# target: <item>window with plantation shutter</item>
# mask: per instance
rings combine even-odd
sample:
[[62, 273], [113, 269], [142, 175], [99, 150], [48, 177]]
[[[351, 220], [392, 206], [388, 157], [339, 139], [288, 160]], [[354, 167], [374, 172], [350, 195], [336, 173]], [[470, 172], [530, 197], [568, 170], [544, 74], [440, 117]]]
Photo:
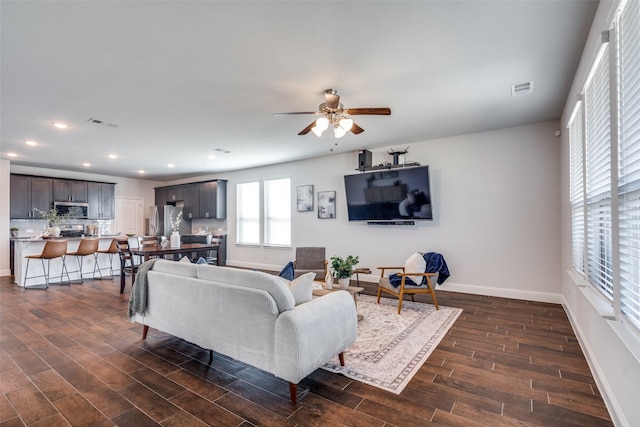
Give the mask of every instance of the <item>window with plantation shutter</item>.
[[251, 244], [260, 245], [260, 187], [258, 182], [237, 184], [237, 233], [236, 242], [240, 244]]
[[264, 181], [264, 244], [271, 246], [290, 246], [291, 242], [291, 186], [290, 179], [283, 179]]
[[620, 305], [622, 314], [640, 329], [640, 3], [636, 1], [627, 1], [617, 21], [618, 74], [619, 84], [619, 148], [618, 187], [620, 251]]
[[583, 136], [582, 102], [579, 102], [575, 107], [568, 124], [569, 135], [570, 165], [570, 196], [572, 228], [572, 264], [574, 269], [579, 273], [584, 274], [585, 270], [584, 257], [584, 191]]
[[588, 280], [594, 285], [609, 299], [613, 299], [612, 264], [611, 183], [611, 143], [609, 77], [609, 47], [607, 43], [598, 59], [590, 79], [585, 87], [584, 96], [585, 122], [586, 188], [587, 234]]

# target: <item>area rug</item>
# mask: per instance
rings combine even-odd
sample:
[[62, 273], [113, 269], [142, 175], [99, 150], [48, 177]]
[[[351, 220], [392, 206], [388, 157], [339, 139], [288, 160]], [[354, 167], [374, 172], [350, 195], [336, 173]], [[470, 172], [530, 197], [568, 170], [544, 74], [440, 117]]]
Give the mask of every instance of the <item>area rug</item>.
[[439, 310], [430, 304], [407, 301], [403, 302], [401, 314], [397, 314], [397, 299], [381, 298], [380, 304], [376, 304], [376, 296], [360, 295], [357, 302], [358, 313], [365, 316], [359, 323], [356, 343], [345, 351], [345, 366], [340, 366], [338, 357], [321, 367], [328, 371], [341, 374], [349, 378], [398, 394], [403, 390], [411, 379], [428, 358], [461, 313], [462, 309], [439, 306]]

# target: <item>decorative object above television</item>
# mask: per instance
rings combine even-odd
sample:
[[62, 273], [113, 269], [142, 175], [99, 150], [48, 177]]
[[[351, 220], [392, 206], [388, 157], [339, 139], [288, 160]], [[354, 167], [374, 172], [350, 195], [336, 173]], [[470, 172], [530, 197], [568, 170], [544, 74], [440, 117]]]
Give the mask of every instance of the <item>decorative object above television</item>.
[[431, 200], [429, 172], [428, 166], [382, 170], [344, 176], [348, 216], [350, 221], [369, 220], [394, 220], [413, 219], [432, 220], [433, 216]]

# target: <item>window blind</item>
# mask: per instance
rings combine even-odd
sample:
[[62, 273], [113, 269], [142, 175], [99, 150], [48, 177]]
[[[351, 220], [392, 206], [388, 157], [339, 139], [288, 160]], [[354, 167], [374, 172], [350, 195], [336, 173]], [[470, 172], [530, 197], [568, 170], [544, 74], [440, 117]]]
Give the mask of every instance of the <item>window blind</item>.
[[270, 180], [264, 182], [264, 244], [272, 246], [291, 246], [291, 188], [290, 179], [286, 179]]
[[611, 155], [609, 76], [609, 48], [608, 44], [603, 47], [603, 54], [599, 56], [591, 78], [585, 88], [584, 98], [585, 102], [585, 127], [586, 181], [587, 239], [588, 275], [589, 281], [599, 289], [610, 301], [613, 297], [612, 270], [611, 182]]
[[618, 185], [619, 207], [620, 258], [620, 298], [622, 314], [640, 329], [640, 4], [636, 1], [630, 1], [625, 4], [617, 24], [618, 35], [619, 101], [619, 172]]
[[570, 196], [572, 228], [572, 264], [574, 269], [578, 272], [584, 275], [585, 270], [584, 263], [584, 186], [583, 181], [584, 175], [583, 153], [583, 132], [582, 103], [578, 102], [574, 109], [568, 124], [569, 136], [570, 164]]
[[260, 244], [260, 205], [259, 182], [237, 184], [237, 233], [236, 242], [240, 244]]

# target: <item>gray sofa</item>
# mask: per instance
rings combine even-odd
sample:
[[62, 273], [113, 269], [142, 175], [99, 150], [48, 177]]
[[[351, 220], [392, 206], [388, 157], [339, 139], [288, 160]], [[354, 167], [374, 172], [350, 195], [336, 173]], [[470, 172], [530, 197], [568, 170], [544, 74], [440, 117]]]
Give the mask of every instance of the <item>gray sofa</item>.
[[145, 339], [149, 327], [163, 331], [204, 348], [220, 353], [268, 372], [289, 382], [292, 405], [296, 403], [297, 383], [338, 354], [344, 365], [343, 351], [356, 342], [357, 317], [354, 299], [346, 291], [338, 291], [297, 305], [287, 283], [278, 277], [262, 272], [224, 267], [158, 260], [147, 273], [146, 312], [132, 316], [132, 320], [144, 325], [143, 335]]

